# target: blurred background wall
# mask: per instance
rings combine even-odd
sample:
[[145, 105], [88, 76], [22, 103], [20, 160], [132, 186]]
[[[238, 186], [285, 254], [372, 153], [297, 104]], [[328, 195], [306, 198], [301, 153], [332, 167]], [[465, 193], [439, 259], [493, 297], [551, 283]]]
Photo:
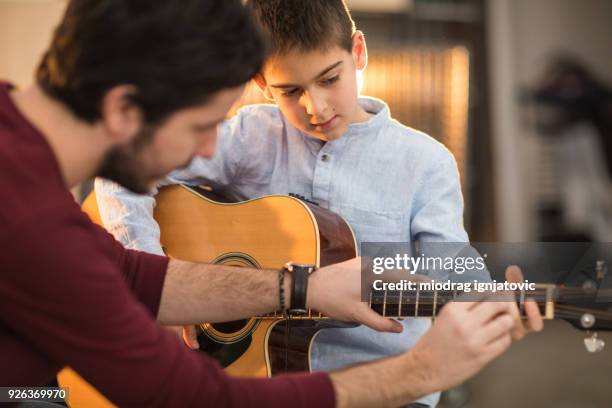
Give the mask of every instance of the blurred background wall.
[[572, 54], [578, 58], [602, 80], [612, 85], [612, 2], [608, 0], [577, 1], [573, 0], [488, 0], [485, 5], [487, 12], [487, 34], [489, 68], [491, 73], [492, 133], [495, 140], [494, 154], [497, 204], [496, 211], [497, 239], [505, 241], [519, 241], [543, 239], [546, 234], [546, 207], [558, 205], [558, 195], [563, 183], [558, 178], [557, 170], [560, 164], [555, 159], [556, 139], [542, 139], [533, 123], [525, 114], [521, 92], [536, 82], [553, 56], [560, 52]]
[[31, 83], [34, 70], [50, 40], [50, 36], [53, 28], [61, 18], [66, 2], [62, 0], [0, 0], [0, 78], [8, 79], [16, 85], [23, 87]]

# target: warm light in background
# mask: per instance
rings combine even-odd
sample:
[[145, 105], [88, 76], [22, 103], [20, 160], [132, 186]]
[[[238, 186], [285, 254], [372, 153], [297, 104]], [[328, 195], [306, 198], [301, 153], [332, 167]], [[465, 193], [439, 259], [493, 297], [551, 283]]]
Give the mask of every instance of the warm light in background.
[[380, 98], [388, 103], [393, 117], [403, 124], [425, 132], [445, 144], [454, 155], [458, 163], [460, 175], [464, 176], [465, 168], [468, 122], [469, 84], [469, 52], [464, 46], [450, 48], [418, 48], [374, 51], [370, 53], [370, 61], [364, 75], [363, 94]]
[[264, 98], [258, 87], [254, 81], [250, 81], [246, 86], [244, 91], [242, 95], [234, 104], [230, 109], [227, 115], [228, 118], [234, 116], [239, 108], [243, 106], [248, 105], [260, 103], [272, 103]]
[[463, 47], [455, 47], [445, 53], [446, 66], [448, 67], [445, 73], [447, 76], [445, 83], [448, 84], [445, 91], [443, 122], [444, 137], [443, 141], [456, 158], [462, 180], [465, 180], [464, 176], [464, 166], [467, 161], [466, 152], [468, 125], [469, 91], [469, 53], [467, 49]]

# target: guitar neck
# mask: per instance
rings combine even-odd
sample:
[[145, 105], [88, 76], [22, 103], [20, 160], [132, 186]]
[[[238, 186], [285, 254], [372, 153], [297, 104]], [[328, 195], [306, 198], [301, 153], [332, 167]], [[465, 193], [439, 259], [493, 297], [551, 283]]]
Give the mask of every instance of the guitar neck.
[[[434, 290], [422, 290], [394, 291], [377, 291], [371, 293], [369, 303], [370, 307], [379, 314], [385, 317], [404, 319], [409, 318], [432, 318], [437, 316], [446, 304], [455, 301], [469, 301], [469, 297], [465, 298], [466, 294], [460, 291]], [[528, 298], [536, 302], [544, 319], [554, 319], [554, 312], [556, 292], [556, 286], [551, 284], [537, 284], [535, 290], [517, 290], [514, 297], [522, 317], [526, 317], [525, 302]], [[478, 300], [479, 296], [477, 294], [470, 299]], [[460, 300], [456, 300], [460, 296], [464, 297]]]
[[[394, 291], [378, 291], [370, 293], [369, 307], [384, 317], [400, 319], [427, 318], [434, 318], [447, 303], [454, 301], [464, 293], [460, 291], [428, 290], [416, 290]], [[525, 317], [525, 310], [524, 305], [527, 298], [536, 302], [544, 319], [554, 319], [554, 309], [557, 286], [550, 284], [537, 284], [535, 290], [531, 291], [520, 290], [515, 292], [515, 297], [521, 316]], [[320, 320], [329, 318], [319, 312], [309, 309], [307, 313], [298, 315], [293, 313], [289, 315], [278, 312], [256, 317], [263, 319]]]

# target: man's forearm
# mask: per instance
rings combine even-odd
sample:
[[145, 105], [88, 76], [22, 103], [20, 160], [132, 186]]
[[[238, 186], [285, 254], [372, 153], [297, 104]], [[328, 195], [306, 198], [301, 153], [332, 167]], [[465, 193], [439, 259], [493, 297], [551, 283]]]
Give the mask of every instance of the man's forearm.
[[438, 390], [432, 380], [427, 378], [422, 366], [420, 366], [414, 354], [410, 352], [393, 357], [331, 373], [330, 375], [336, 394], [336, 407], [340, 408], [349, 407], [362, 408], [375, 407], [396, 407], [404, 405], [416, 400], [423, 396]]
[[[231, 267], [221, 265], [201, 264], [176, 260], [170, 260], [163, 288], [157, 319], [163, 324], [171, 325], [230, 321], [272, 312], [279, 309], [279, 286], [278, 271]], [[284, 286], [285, 304], [289, 306], [291, 274], [285, 274]]]

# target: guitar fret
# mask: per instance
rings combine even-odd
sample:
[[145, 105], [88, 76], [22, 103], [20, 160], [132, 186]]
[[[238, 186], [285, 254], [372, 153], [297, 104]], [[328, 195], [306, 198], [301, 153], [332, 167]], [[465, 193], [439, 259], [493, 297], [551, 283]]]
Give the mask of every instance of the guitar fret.
[[386, 293], [385, 312], [385, 316], [390, 317], [399, 317], [399, 303], [401, 295], [401, 291], [389, 291]]
[[426, 290], [424, 291], [420, 291], [419, 300], [419, 304], [418, 317], [433, 317], [433, 312], [434, 305], [433, 303], [435, 295], [435, 291]]
[[384, 316], [385, 309], [386, 291], [383, 293], [380, 291], [374, 291], [370, 293], [370, 308], [379, 314]]
[[402, 310], [401, 317], [411, 317], [414, 315], [414, 311], [415, 305], [414, 300], [416, 297], [412, 295], [415, 291], [403, 291], [402, 294], [402, 299], [401, 306]]
[[521, 318], [523, 316], [525, 311], [524, 312], [525, 294], [524, 289], [521, 289], [520, 293], [519, 304], [520, 314]]
[[432, 314], [432, 318], [436, 316], [436, 308], [437, 294], [437, 290], [434, 290], [433, 305]]
[[401, 313], [402, 307], [402, 299], [403, 291], [400, 291], [399, 297], [398, 308], [398, 318], [400, 318], [402, 317]]
[[386, 317], [386, 313], [387, 295], [387, 290], [384, 291], [383, 303], [383, 307], [382, 316], [385, 317]]

